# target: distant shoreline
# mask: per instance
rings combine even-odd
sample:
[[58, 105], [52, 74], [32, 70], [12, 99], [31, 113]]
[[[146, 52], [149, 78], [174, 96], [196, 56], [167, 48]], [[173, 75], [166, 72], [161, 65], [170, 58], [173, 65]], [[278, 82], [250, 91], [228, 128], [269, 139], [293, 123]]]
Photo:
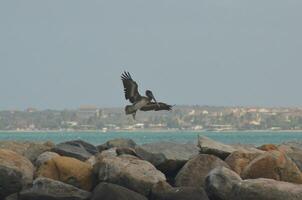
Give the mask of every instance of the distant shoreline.
[[188, 130], [168, 129], [157, 130], [147, 129], [137, 129], [135, 130], [110, 130], [106, 131], [98, 130], [0, 130], [0, 134], [3, 133], [62, 133], [66, 132], [71, 133], [77, 133], [81, 132], [86, 133], [105, 133], [103, 134], [110, 133], [119, 133], [124, 132], [129, 133], [134, 132], [132, 133], [142, 132], [146, 133], [147, 132], [151, 132], [149, 133], [156, 132], [161, 132], [165, 133], [174, 132], [198, 132], [202, 133], [207, 132], [207, 133], [211, 132], [216, 133], [228, 133], [249, 132], [260, 132], [258, 133], [264, 132], [277, 133], [284, 132], [295, 133], [293, 132], [302, 133], [302, 130], [224, 130], [220, 131], [204, 130]]

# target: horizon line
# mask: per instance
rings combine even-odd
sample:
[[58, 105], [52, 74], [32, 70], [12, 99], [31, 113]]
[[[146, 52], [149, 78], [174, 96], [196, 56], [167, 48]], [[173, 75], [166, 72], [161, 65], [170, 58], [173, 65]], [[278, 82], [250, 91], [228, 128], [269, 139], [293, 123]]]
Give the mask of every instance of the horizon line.
[[[302, 109], [302, 106], [271, 106], [251, 105], [216, 105], [188, 104], [178, 104], [180, 105], [175, 105], [172, 107], [203, 107], [222, 108], [258, 108], [256, 109], [263, 108], [268, 108], [272, 109], [276, 108], [283, 109]], [[25, 108], [6, 108], [0, 109], [0, 111], [25, 111], [29, 109], [33, 109], [38, 111], [53, 110], [78, 110], [82, 108], [87, 108], [106, 109], [122, 109], [127, 105], [123, 106], [99, 106], [91, 104], [83, 104], [85, 105], [81, 105], [76, 108], [42, 108], [31, 106], [29, 106]]]

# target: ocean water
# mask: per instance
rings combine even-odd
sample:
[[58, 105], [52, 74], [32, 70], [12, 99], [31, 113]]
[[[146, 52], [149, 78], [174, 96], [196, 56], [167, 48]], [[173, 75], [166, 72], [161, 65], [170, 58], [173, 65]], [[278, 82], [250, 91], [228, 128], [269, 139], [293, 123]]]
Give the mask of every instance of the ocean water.
[[202, 136], [206, 136], [213, 139], [224, 143], [231, 144], [250, 144], [259, 145], [269, 143], [278, 144], [289, 141], [302, 141], [302, 132], [250, 132], [246, 131], [242, 132], [191, 132], [187, 131], [163, 132], [147, 132], [142, 132], [74, 132], [0, 132], [0, 141], [6, 140], [29, 141], [52, 141], [55, 143], [59, 143], [64, 141], [80, 139], [84, 140], [95, 145], [102, 144], [107, 141], [111, 139], [118, 138], [130, 138], [134, 140], [137, 144], [149, 143], [163, 141], [168, 141], [180, 143], [197, 143], [198, 135]]

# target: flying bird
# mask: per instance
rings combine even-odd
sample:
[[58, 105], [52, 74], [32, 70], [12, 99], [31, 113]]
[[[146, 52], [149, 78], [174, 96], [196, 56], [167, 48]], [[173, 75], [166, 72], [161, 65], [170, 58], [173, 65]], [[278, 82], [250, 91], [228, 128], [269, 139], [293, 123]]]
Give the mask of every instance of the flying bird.
[[157, 102], [151, 90], [146, 90], [145, 95], [147, 96], [141, 96], [138, 91], [138, 87], [137, 83], [133, 80], [130, 74], [130, 73], [125, 71], [121, 76], [122, 81], [123, 83], [125, 96], [126, 100], [129, 100], [132, 105], [128, 105], [125, 107], [125, 111], [126, 115], [132, 114], [134, 120], [135, 118], [136, 113], [138, 110], [145, 111], [149, 111], [154, 110], [152, 111], [167, 110], [171, 110], [172, 106], [165, 103], [159, 102]]

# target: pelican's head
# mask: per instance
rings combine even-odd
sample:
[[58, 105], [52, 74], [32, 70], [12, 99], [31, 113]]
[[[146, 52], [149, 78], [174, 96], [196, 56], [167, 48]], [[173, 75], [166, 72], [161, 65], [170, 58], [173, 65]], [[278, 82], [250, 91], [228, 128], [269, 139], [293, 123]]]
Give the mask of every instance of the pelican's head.
[[154, 99], [156, 101], [152, 92], [153, 91], [148, 90], [147, 89], [145, 93], [146, 95], [150, 100]]
[[146, 91], [146, 95], [148, 98], [152, 100], [153, 99], [157, 105], [159, 105], [156, 100], [152, 92], [153, 91], [147, 90]]

